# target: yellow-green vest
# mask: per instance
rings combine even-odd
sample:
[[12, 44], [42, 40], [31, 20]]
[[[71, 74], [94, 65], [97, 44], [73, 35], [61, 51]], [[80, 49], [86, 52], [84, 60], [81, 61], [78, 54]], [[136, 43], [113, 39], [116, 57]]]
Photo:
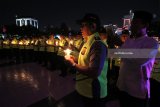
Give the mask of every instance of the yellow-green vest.
[[33, 40], [35, 41], [34, 44], [34, 48], [33, 46], [34, 51], [39, 51], [39, 40], [37, 39]]
[[48, 46], [45, 48], [47, 48], [47, 52], [54, 52], [54, 40], [47, 39], [49, 40], [46, 40], [50, 43], [46, 45]]
[[[76, 77], [76, 89], [80, 95], [81, 93], [81, 95], [89, 98], [93, 98], [92, 89], [92, 83], [94, 79], [87, 76], [83, 74], [77, 72]], [[95, 36], [99, 35], [98, 33], [94, 33], [94, 34], [90, 36], [88, 40], [83, 46], [80, 52], [78, 60], [78, 65], [85, 66], [89, 66], [89, 52], [92, 45], [96, 40], [95, 41]], [[106, 56], [106, 60], [105, 60], [103, 68], [100, 75], [97, 78], [100, 84], [100, 98], [103, 98], [107, 96], [107, 76], [108, 64], [108, 60]], [[86, 47], [88, 48], [85, 50], [85, 54], [84, 55], [80, 54], [84, 52], [81, 51], [84, 51], [83, 48]]]
[[8, 39], [6, 40], [4, 40], [3, 43], [3, 48], [8, 49], [10, 49], [10, 40]]
[[11, 47], [14, 48], [18, 48], [18, 40], [17, 39], [13, 39], [11, 42]]
[[45, 39], [41, 39], [40, 42], [40, 46], [39, 51], [45, 51], [46, 49], [46, 43]]
[[62, 56], [66, 55], [65, 54], [64, 52], [64, 48], [65, 46], [67, 41], [65, 40], [59, 40], [59, 46], [57, 55]]

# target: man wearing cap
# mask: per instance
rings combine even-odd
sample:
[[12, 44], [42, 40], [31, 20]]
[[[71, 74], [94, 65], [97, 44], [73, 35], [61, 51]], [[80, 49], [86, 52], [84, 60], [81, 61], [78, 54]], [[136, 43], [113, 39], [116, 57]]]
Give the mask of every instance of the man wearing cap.
[[147, 102], [150, 97], [150, 77], [152, 69], [157, 52], [158, 48], [158, 44], [157, 41], [147, 35], [147, 29], [152, 19], [152, 14], [149, 13], [145, 11], [135, 11], [134, 14], [131, 24], [131, 34], [133, 38], [128, 38], [122, 46], [121, 49], [130, 49], [130, 53], [134, 53], [131, 55], [132, 54], [129, 55], [125, 54], [125, 58], [124, 56], [121, 60], [119, 75], [117, 83], [117, 86], [120, 91], [120, 103], [121, 107], [145, 107], [147, 106]]
[[107, 95], [107, 53], [107, 49], [106, 45], [102, 42], [97, 31], [100, 25], [100, 21], [98, 16], [94, 14], [86, 14], [83, 18], [77, 22], [81, 25], [81, 29], [82, 35], [85, 40], [85, 42], [79, 54], [78, 60], [78, 64], [75, 60], [72, 60], [75, 58], [70, 58], [68, 59], [72, 65], [77, 71], [76, 76], [76, 90], [79, 96], [81, 97], [85, 107], [105, 107], [105, 104], [104, 99]]
[[127, 40], [130, 36], [129, 30], [125, 30], [127, 29], [123, 30], [120, 36], [120, 37], [122, 44]]
[[101, 40], [105, 43], [108, 48], [107, 39], [107, 35], [108, 37], [106, 29], [104, 27], [100, 27], [98, 32], [99, 32]]

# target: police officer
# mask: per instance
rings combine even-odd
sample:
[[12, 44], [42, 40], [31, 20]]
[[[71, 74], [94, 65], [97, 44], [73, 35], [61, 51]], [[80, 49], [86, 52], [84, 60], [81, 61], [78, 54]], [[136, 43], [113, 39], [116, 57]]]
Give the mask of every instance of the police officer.
[[46, 39], [45, 35], [43, 35], [40, 37], [39, 44], [40, 42], [39, 47], [39, 63], [43, 65], [45, 65], [45, 61], [46, 57], [47, 57], [45, 53], [46, 53], [46, 43], [47, 37]]
[[57, 56], [58, 65], [57, 66], [61, 71], [61, 72], [59, 76], [65, 77], [67, 75], [67, 71], [66, 68], [67, 70], [67, 65], [65, 63], [64, 55], [65, 55], [64, 51], [66, 48], [67, 46], [68, 48], [68, 43], [65, 37], [63, 31], [60, 35], [60, 39], [58, 43], [59, 43], [58, 48], [59, 46]]
[[55, 42], [54, 44], [55, 40], [54, 42], [54, 34], [51, 34], [49, 38], [46, 42], [47, 44], [46, 50], [47, 54], [46, 52], [47, 56], [47, 63], [46, 61], [47, 65], [47, 68], [51, 70], [54, 70], [55, 68], [55, 57], [54, 46]]
[[35, 36], [33, 40], [34, 40], [33, 51], [34, 59], [33, 59], [36, 63], [38, 61], [39, 57], [39, 46], [40, 42], [39, 41], [39, 37]]
[[10, 45], [10, 39], [8, 35], [3, 42], [3, 46], [5, 58], [8, 59], [5, 61], [9, 61], [11, 58], [11, 53], [10, 55], [11, 50]]
[[21, 37], [18, 43], [19, 49], [19, 58], [20, 56], [19, 61], [23, 63], [25, 60], [25, 41], [24, 37]]
[[107, 49], [106, 45], [102, 42], [97, 31], [100, 25], [100, 21], [98, 16], [94, 14], [90, 13], [91, 14], [86, 14], [82, 19], [78, 21], [81, 26], [81, 30], [83, 37], [85, 40], [85, 42], [79, 54], [78, 61], [78, 63], [75, 61], [73, 57], [68, 58], [65, 60], [68, 60], [77, 71], [76, 76], [76, 90], [79, 96], [81, 96], [82, 100], [84, 104], [84, 107], [105, 107], [105, 102], [104, 100], [108, 93], [107, 92]]
[[18, 44], [18, 40], [15, 35], [11, 41], [12, 53], [12, 57], [15, 63], [20, 63], [18, 62], [19, 60], [18, 61], [19, 57], [18, 59], [19, 55], [19, 51]]

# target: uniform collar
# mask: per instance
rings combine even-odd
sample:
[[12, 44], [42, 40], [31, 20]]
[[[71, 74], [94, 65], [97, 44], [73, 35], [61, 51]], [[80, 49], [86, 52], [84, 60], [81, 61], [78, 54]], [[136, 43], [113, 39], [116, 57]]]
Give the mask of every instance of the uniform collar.
[[99, 36], [98, 32], [96, 32], [94, 33], [88, 37], [87, 43], [89, 41], [92, 41], [95, 37]]

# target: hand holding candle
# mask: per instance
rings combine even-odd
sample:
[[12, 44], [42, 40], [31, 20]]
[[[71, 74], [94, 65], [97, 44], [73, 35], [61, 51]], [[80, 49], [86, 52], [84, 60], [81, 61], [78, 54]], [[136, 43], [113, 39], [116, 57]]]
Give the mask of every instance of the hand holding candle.
[[65, 59], [70, 62], [71, 65], [73, 66], [77, 65], [76, 64], [74, 60], [74, 58], [71, 54], [70, 56], [71, 50], [72, 49], [66, 49], [65, 51], [64, 49], [65, 55]]
[[70, 55], [71, 51], [70, 49], [66, 49], [65, 51], [64, 49], [65, 55], [65, 59], [68, 59], [66, 60], [70, 59]]
[[56, 46], [58, 46], [58, 41], [56, 41]]
[[73, 45], [73, 41], [71, 40], [69, 43], [69, 45]]
[[16, 44], [16, 41], [13, 40], [11, 43], [12, 44]]
[[23, 42], [21, 41], [20, 40], [19, 45], [23, 45]]

